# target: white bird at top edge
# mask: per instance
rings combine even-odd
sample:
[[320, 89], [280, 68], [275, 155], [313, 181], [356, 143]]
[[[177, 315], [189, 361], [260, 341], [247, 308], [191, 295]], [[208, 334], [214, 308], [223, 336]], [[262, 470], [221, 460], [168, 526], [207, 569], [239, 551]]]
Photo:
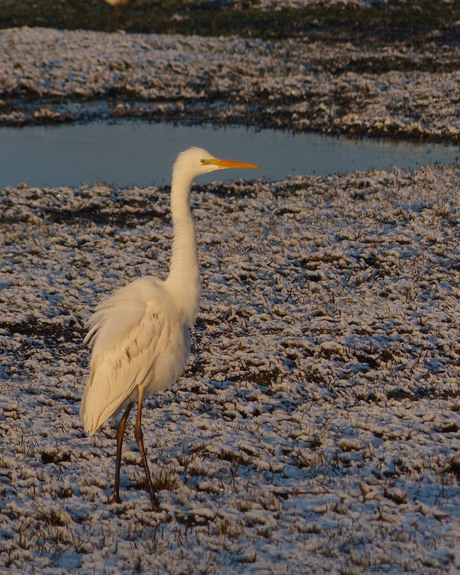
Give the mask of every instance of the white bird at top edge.
[[108, 3], [113, 6], [118, 6], [120, 5], [128, 2], [128, 0], [104, 0]]
[[169, 274], [166, 281], [150, 276], [140, 278], [117, 290], [98, 306], [88, 322], [89, 331], [85, 339], [92, 347], [90, 375], [81, 403], [80, 415], [86, 432], [93, 434], [111, 417], [123, 413], [117, 429], [117, 451], [114, 490], [109, 503], [120, 503], [119, 487], [122, 445], [126, 422], [132, 407], [137, 403], [137, 417], [134, 432], [141, 456], [153, 509], [159, 511], [160, 507], [152, 481], [144, 448], [141, 418], [144, 397], [167, 388], [181, 375], [187, 360], [190, 344], [189, 330], [193, 325], [198, 311], [201, 287], [194, 223], [190, 207], [190, 195], [192, 183], [197, 176], [217, 170], [232, 168], [259, 168], [254, 164], [217, 159], [201, 148], [193, 147], [178, 155], [173, 167], [170, 202], [174, 236]]
[[128, 0], [104, 0], [110, 5], [115, 7], [114, 16], [116, 18], [120, 17], [120, 5], [124, 4], [128, 2]]

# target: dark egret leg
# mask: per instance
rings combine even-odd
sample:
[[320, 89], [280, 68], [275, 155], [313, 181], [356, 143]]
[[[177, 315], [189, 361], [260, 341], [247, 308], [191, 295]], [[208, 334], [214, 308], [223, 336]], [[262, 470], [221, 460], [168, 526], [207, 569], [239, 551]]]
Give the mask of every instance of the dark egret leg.
[[123, 439], [125, 431], [126, 422], [130, 412], [133, 404], [129, 404], [125, 411], [119, 424], [117, 430], [117, 445], [116, 466], [114, 487], [114, 491], [112, 497], [109, 501], [110, 504], [118, 503], [122, 502], [119, 496], [119, 485], [121, 462], [122, 447]]
[[156, 496], [150, 473], [143, 442], [143, 434], [141, 424], [142, 412], [143, 394], [141, 390], [139, 393], [137, 416], [134, 435], [141, 455], [142, 463], [145, 473], [152, 506], [153, 510], [157, 512], [161, 511], [160, 505]]

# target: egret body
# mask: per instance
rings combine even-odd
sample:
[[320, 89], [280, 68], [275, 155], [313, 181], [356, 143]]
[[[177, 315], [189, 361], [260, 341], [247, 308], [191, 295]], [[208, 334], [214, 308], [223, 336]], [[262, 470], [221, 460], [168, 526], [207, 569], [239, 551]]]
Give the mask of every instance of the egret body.
[[106, 0], [106, 2], [113, 6], [118, 6], [127, 3], [128, 0]]
[[80, 413], [85, 431], [93, 435], [110, 417], [122, 414], [117, 431], [117, 450], [114, 489], [110, 503], [120, 503], [119, 486], [122, 446], [126, 422], [133, 405], [137, 403], [137, 417], [135, 427], [135, 436], [139, 449], [153, 508], [159, 511], [159, 506], [149, 469], [144, 447], [141, 421], [143, 398], [151, 394], [163, 390], [175, 381], [183, 371], [189, 352], [189, 331], [195, 320], [198, 310], [201, 287], [194, 224], [190, 206], [190, 193], [193, 180], [199, 175], [226, 168], [258, 168], [253, 164], [216, 159], [203, 149], [193, 147], [180, 154], [173, 167], [171, 191], [171, 210], [174, 235], [169, 275], [163, 280], [150, 276], [140, 278], [117, 290], [98, 306], [88, 322], [89, 331], [86, 339], [92, 346], [92, 353], [90, 375], [82, 400]]

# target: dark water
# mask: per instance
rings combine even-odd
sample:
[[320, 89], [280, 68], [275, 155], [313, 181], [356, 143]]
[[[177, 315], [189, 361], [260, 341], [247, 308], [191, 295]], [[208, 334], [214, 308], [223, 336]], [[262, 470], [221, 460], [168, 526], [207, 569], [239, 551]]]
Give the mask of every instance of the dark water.
[[[311, 133], [297, 135], [287, 132], [271, 130], [254, 130], [243, 127], [181, 126], [126, 120], [116, 123], [95, 122], [87, 124], [9, 128], [0, 128], [0, 188], [24, 182], [36, 187], [73, 186], [103, 182], [122, 187], [129, 186], [163, 185], [170, 182], [171, 166], [178, 153], [192, 145], [203, 147], [214, 156], [257, 163], [262, 168], [256, 172], [230, 171], [226, 175], [227, 180], [244, 177], [280, 180], [296, 175], [316, 174], [325, 175], [373, 168], [387, 170], [395, 166], [413, 168], [428, 164], [459, 164], [459, 147], [440, 144], [412, 144], [407, 142], [329, 137]], [[211, 181], [217, 178], [211, 174], [201, 178], [201, 182]]]

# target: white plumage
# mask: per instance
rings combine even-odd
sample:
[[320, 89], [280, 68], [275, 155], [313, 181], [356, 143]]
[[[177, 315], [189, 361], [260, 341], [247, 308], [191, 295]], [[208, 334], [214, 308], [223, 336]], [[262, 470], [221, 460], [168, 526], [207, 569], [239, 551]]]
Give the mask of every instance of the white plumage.
[[146, 395], [163, 390], [180, 375], [188, 354], [188, 325], [178, 313], [168, 292], [167, 285], [152, 276], [138, 279], [118, 290], [105, 302], [99, 306], [89, 322], [90, 330], [86, 339], [89, 342], [94, 336], [90, 381], [82, 400], [81, 408], [85, 430], [92, 434], [110, 417], [137, 400], [139, 388]]
[[216, 159], [203, 149], [191, 148], [178, 156], [173, 168], [171, 192], [171, 207], [174, 235], [170, 272], [165, 281], [150, 276], [138, 279], [114, 292], [108, 299], [99, 305], [88, 323], [89, 331], [85, 341], [89, 341], [93, 346], [89, 381], [82, 399], [80, 414], [86, 431], [92, 435], [109, 418], [125, 410], [117, 430], [117, 455], [114, 491], [111, 502], [119, 502], [119, 481], [122, 443], [127, 418], [133, 405], [138, 404], [135, 435], [141, 455], [153, 507], [158, 511], [159, 507], [151, 478], [143, 444], [141, 421], [142, 403], [144, 397], [166, 388], [178, 378], [183, 371], [189, 352], [189, 331], [195, 320], [198, 310], [200, 294], [200, 280], [194, 226], [189, 200], [192, 181], [198, 175], [225, 168], [258, 168], [251, 164]]

